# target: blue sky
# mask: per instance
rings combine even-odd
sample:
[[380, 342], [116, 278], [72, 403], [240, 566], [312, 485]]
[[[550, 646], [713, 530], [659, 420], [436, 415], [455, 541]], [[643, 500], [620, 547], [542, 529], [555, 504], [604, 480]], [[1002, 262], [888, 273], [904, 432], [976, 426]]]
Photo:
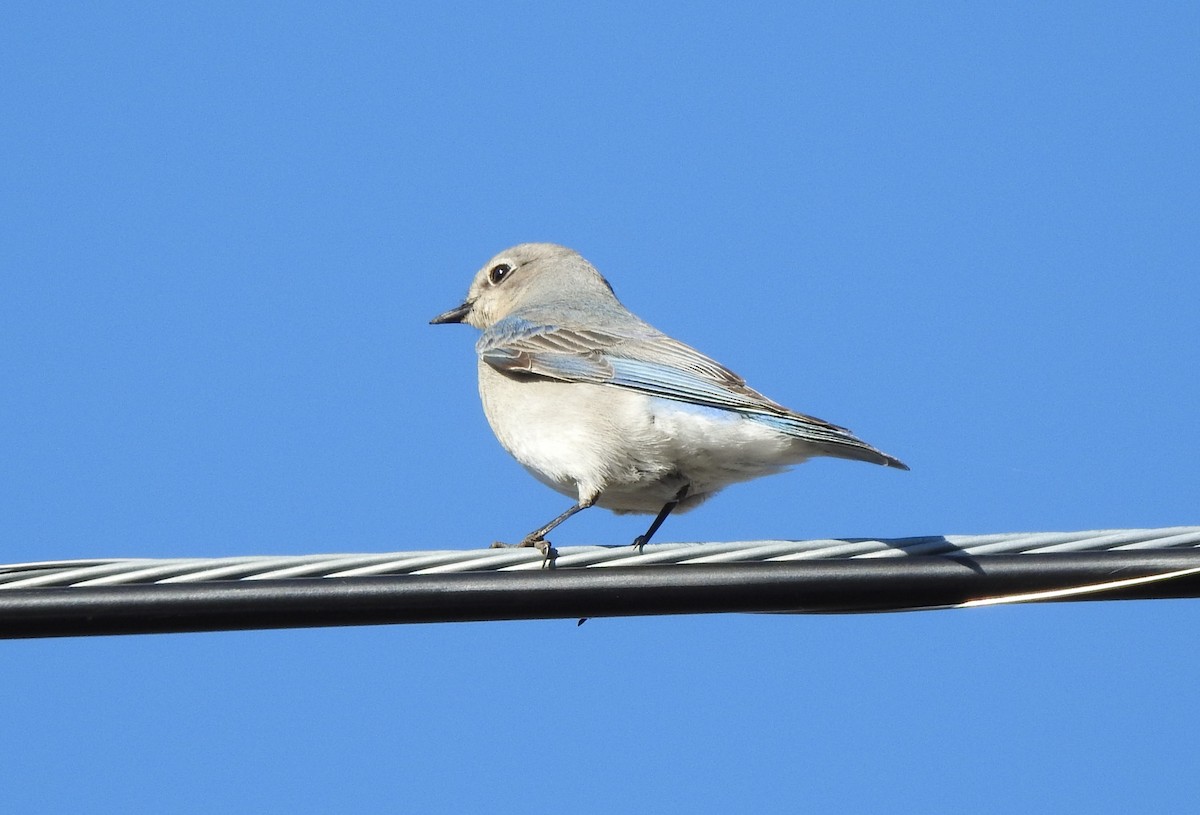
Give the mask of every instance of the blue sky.
[[[567, 506], [510, 460], [491, 436], [476, 400], [472, 329], [427, 326], [428, 318], [460, 302], [473, 272], [500, 248], [531, 239], [570, 244], [598, 265], [634, 312], [741, 372], [756, 388], [792, 407], [844, 425], [911, 465], [909, 473], [832, 460], [735, 488], [662, 528], [659, 539], [684, 541], [1064, 530], [1197, 524], [1197, 303], [1200, 298], [1200, 11], [1190, 4], [803, 5], [525, 4], [134, 4], [8, 5], [0, 21], [0, 560], [471, 548], [522, 535]], [[1164, 600], [850, 617], [716, 616], [229, 633], [2, 643], [0, 805], [5, 811], [656, 811], [1180, 811], [1195, 804], [1199, 603]], [[555, 544], [626, 543], [645, 522], [593, 509], [563, 525]]]

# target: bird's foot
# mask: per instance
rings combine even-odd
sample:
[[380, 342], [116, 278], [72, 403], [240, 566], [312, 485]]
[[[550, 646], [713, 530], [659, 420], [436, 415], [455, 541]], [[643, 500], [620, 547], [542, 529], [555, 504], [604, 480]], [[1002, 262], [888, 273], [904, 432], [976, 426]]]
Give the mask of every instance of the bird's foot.
[[648, 541], [647, 535], [640, 535], [632, 542], [631, 546], [637, 549], [640, 554]]
[[543, 538], [528, 537], [516, 544], [510, 544], [499, 541], [493, 542], [490, 548], [536, 548], [543, 556], [542, 568], [546, 568], [548, 564], [552, 565], [553, 559], [557, 556], [557, 552], [553, 547], [550, 542]]

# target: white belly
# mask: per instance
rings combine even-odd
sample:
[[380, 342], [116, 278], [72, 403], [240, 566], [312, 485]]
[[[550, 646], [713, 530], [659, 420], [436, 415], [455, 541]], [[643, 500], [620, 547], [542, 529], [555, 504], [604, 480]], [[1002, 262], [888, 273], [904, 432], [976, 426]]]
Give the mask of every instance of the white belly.
[[811, 455], [803, 444], [771, 428], [732, 412], [694, 406], [611, 386], [516, 379], [500, 374], [481, 361], [479, 365], [479, 386], [485, 414], [500, 443], [535, 477], [558, 491], [579, 500], [599, 495], [597, 505], [619, 512], [656, 513], [687, 483], [688, 495], [678, 510], [689, 509], [729, 484], [781, 471]]

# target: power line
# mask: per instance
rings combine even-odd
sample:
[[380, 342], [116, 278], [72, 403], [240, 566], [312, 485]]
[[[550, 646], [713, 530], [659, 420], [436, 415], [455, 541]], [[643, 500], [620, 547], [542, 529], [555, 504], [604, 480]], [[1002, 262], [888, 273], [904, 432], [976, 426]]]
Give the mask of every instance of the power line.
[[132, 559], [46, 562], [0, 566], [0, 637], [39, 637], [426, 622], [740, 612], [837, 613], [908, 610], [1041, 601], [1200, 597], [1200, 526], [1168, 529], [1002, 535], [651, 545], [640, 553], [632, 547], [569, 547], [559, 551], [550, 568], [542, 568], [542, 555], [530, 550], [483, 550], [200, 559]]

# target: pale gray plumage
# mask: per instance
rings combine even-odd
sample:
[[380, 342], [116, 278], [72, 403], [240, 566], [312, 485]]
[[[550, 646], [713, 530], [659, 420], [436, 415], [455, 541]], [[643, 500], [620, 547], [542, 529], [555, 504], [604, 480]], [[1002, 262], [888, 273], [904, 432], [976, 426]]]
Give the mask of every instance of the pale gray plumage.
[[903, 463], [860, 440], [844, 428], [789, 410], [747, 386], [742, 378], [710, 358], [660, 332], [628, 311], [599, 272], [575, 251], [555, 244], [529, 243], [513, 247], [492, 258], [475, 276], [464, 304], [433, 319], [432, 323], [465, 322], [483, 331], [477, 344], [480, 393], [487, 418], [500, 443], [536, 478], [579, 502], [520, 542], [545, 549], [544, 535], [575, 512], [596, 504], [616, 512], [658, 513], [653, 525], [635, 543], [645, 543], [672, 510], [688, 510], [730, 484], [778, 472], [814, 456], [831, 456], [908, 469]]

